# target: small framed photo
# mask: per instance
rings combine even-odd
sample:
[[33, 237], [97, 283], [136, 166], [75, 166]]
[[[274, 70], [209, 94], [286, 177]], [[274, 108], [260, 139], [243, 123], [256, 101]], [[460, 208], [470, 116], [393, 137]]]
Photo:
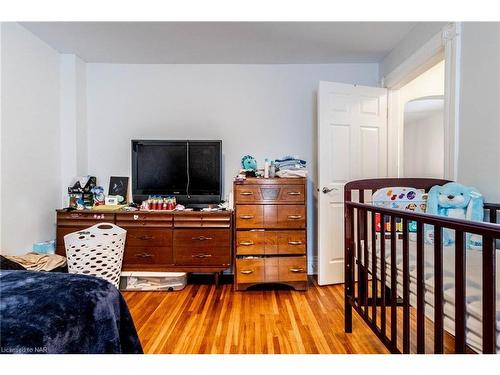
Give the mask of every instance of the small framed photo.
[[128, 185], [129, 177], [121, 177], [112, 176], [110, 177], [109, 190], [108, 195], [113, 196], [119, 196], [123, 197], [123, 203], [127, 203], [127, 199]]

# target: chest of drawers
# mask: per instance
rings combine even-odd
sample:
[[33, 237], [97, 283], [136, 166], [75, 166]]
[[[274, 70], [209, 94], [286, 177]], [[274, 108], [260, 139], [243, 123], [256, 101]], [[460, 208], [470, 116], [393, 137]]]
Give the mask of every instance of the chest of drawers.
[[307, 270], [307, 214], [306, 209], [307, 199], [306, 178], [288, 179], [275, 178], [271, 179], [249, 178], [242, 183], [234, 182], [235, 220], [235, 239], [234, 243], [235, 265], [235, 290], [245, 290], [251, 286], [263, 283], [278, 283], [290, 285], [298, 290], [306, 290], [308, 285]]
[[172, 271], [214, 273], [217, 281], [220, 272], [231, 267], [232, 255], [232, 211], [204, 212], [185, 211], [181, 212], [128, 212], [104, 213], [88, 211], [75, 211], [57, 210], [57, 253], [65, 256], [64, 241], [64, 235], [82, 230], [100, 222], [108, 222], [116, 224], [127, 231], [122, 271]]

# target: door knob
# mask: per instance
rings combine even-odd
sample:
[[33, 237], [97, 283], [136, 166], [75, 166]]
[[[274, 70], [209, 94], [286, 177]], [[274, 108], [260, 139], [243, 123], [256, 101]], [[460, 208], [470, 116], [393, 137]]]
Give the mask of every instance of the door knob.
[[339, 189], [335, 188], [331, 188], [323, 187], [322, 192], [325, 194], [332, 192], [330, 191], [335, 191]]

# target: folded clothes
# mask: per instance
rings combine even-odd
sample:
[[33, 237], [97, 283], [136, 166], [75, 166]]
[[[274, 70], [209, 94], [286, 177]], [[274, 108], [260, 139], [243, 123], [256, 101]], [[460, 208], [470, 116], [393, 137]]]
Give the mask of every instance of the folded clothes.
[[283, 178], [290, 178], [307, 177], [307, 170], [303, 168], [299, 169], [287, 169], [279, 170], [276, 174], [278, 177]]
[[285, 156], [284, 158], [275, 160], [275, 164], [276, 166], [279, 170], [288, 169], [298, 169], [305, 168], [306, 166], [306, 161], [300, 159], [296, 157], [290, 156]]

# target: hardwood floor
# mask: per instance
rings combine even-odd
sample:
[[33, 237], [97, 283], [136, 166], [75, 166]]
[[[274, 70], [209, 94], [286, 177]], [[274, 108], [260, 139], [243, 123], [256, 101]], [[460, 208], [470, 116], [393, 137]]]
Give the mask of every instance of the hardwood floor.
[[359, 353], [388, 353], [385, 347], [362, 321], [357, 314], [353, 314], [353, 333], [345, 334], [343, 328], [344, 323], [343, 308], [343, 285], [319, 287], [313, 280], [307, 292], [299, 292], [285, 289], [264, 289], [241, 292], [234, 292], [232, 283], [224, 284], [217, 288], [211, 284], [189, 284], [184, 290], [177, 292], [123, 292], [133, 317], [145, 353], [165, 353], [188, 354], [216, 353], [221, 354], [233, 353], [244, 354], [288, 353], [301, 354], [324, 353], [332, 354]]

